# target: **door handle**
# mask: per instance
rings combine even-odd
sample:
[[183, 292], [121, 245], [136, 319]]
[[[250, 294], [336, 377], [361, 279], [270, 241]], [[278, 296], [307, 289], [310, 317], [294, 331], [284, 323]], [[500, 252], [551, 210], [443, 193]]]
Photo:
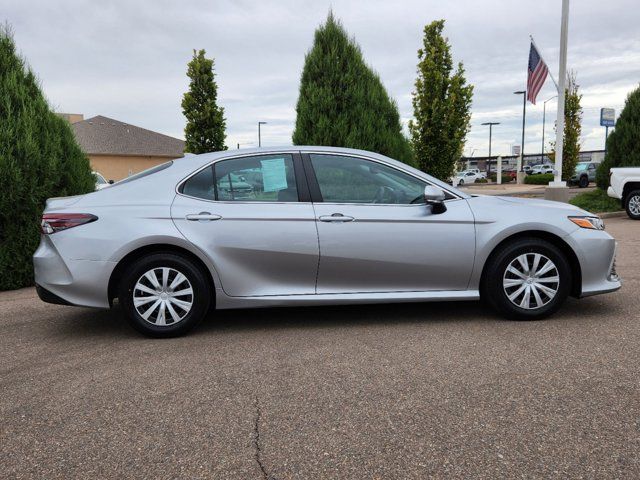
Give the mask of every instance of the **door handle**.
[[218, 220], [222, 218], [220, 215], [212, 214], [208, 212], [201, 212], [198, 214], [187, 214], [185, 218], [190, 221], [211, 221]]
[[350, 222], [354, 220], [354, 217], [348, 216], [346, 216], [340, 213], [335, 213], [331, 215], [324, 215], [319, 217], [319, 220], [323, 222], [338, 222], [336, 223]]

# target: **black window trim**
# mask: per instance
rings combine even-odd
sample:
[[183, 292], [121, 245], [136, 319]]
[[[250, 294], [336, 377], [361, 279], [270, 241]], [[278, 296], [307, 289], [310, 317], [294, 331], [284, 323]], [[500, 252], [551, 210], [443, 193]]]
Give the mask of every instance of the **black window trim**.
[[304, 170], [311, 195], [311, 201], [315, 203], [322, 203], [338, 205], [344, 205], [379, 206], [383, 205], [388, 206], [405, 207], [424, 206], [424, 203], [418, 204], [392, 204], [370, 203], [336, 202], [324, 202], [313, 166], [311, 162], [311, 155], [343, 156], [356, 158], [361, 160], [374, 162], [405, 174], [428, 185], [431, 185], [441, 189], [454, 198], [445, 199], [445, 202], [449, 201], [458, 200], [462, 198], [449, 190], [443, 188], [413, 174], [373, 158], [349, 153], [324, 151], [303, 151], [302, 156]]
[[[194, 171], [180, 181], [176, 188], [176, 194], [186, 197], [202, 201], [217, 203], [248, 204], [278, 204], [307, 203], [311, 203], [311, 197], [305, 176], [300, 151], [294, 150], [284, 150], [282, 151], [273, 151], [261, 153], [248, 153], [240, 155], [218, 158]], [[278, 201], [270, 202], [258, 200], [257, 201], [245, 200], [218, 200], [217, 185], [215, 179], [215, 164], [219, 162], [230, 160], [235, 160], [245, 158], [266, 156], [270, 157], [279, 155], [291, 155], [293, 161], [294, 173], [298, 195], [298, 200], [290, 202], [280, 202]], [[211, 200], [199, 197], [188, 195], [183, 193], [184, 186], [187, 181], [207, 168], [211, 168], [214, 181], [215, 199]]]

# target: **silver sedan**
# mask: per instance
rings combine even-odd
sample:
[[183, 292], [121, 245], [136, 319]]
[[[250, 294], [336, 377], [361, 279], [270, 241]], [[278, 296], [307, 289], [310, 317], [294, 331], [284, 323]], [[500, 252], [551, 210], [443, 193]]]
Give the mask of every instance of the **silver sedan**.
[[80, 196], [49, 199], [43, 215], [41, 243], [34, 255], [35, 277], [40, 298], [49, 302], [109, 309], [116, 299], [133, 327], [150, 336], [173, 336], [188, 332], [213, 309], [306, 305], [483, 299], [507, 319], [536, 320], [556, 312], [568, 295], [579, 297], [615, 291], [622, 285], [615, 271], [615, 242], [597, 216], [567, 204], [506, 197], [471, 196], [402, 163], [371, 152], [329, 147], [289, 147], [285, 148], [217, 152], [171, 161], [119, 182], [109, 188]]

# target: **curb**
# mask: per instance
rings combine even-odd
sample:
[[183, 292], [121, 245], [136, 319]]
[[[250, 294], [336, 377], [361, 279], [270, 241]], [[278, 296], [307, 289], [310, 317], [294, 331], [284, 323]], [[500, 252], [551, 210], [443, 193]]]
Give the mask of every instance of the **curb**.
[[603, 219], [610, 218], [622, 218], [627, 216], [626, 212], [624, 211], [619, 211], [615, 212], [609, 212], [597, 213], [598, 216]]

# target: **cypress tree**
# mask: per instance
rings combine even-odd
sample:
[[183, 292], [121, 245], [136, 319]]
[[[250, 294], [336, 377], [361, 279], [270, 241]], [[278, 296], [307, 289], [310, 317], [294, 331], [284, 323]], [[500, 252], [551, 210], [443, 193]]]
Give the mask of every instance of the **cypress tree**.
[[470, 124], [470, 110], [473, 92], [473, 85], [467, 85], [463, 64], [459, 63], [454, 74], [450, 43], [442, 34], [445, 20], [437, 20], [424, 27], [423, 47], [418, 50], [418, 73], [413, 94], [413, 106], [415, 120], [410, 121], [409, 128], [418, 168], [444, 181], [448, 181], [454, 171], [456, 162], [460, 159]]
[[193, 59], [188, 63], [187, 75], [190, 79], [189, 90], [184, 94], [182, 102], [183, 113], [187, 120], [185, 128], [185, 151], [196, 154], [205, 153], [215, 151], [226, 150], [225, 141], [226, 135], [225, 131], [226, 125], [223, 108], [217, 105], [217, 84], [215, 80], [214, 60], [205, 57], [205, 50], [193, 51]]
[[600, 188], [607, 189], [609, 182], [609, 169], [615, 167], [640, 166], [640, 85], [629, 94], [626, 100], [625, 105], [616, 122], [615, 129], [610, 133], [606, 143], [607, 147], [607, 153], [605, 159], [598, 168], [597, 175], [597, 183]]
[[16, 53], [13, 39], [8, 26], [0, 27], [0, 182], [3, 192], [0, 198], [0, 290], [19, 288], [31, 284], [33, 280], [32, 256], [39, 242], [39, 221], [46, 199], [50, 197], [74, 195], [94, 191], [95, 181], [87, 158], [76, 143], [70, 127], [66, 121], [51, 111], [34, 74]]
[[[574, 175], [576, 166], [579, 161], [580, 146], [581, 124], [583, 111], [581, 105], [582, 96], [578, 91], [575, 74], [571, 73], [567, 79], [567, 86], [565, 89], [565, 123], [563, 135], [562, 179], [567, 181]], [[555, 162], [555, 142], [550, 142], [553, 150], [549, 155], [550, 161]]]
[[354, 39], [350, 38], [342, 25], [330, 12], [325, 23], [316, 30], [312, 47], [305, 57], [296, 109], [297, 116], [292, 140], [294, 145], [314, 145], [337, 146], [370, 150], [407, 163], [412, 163], [412, 154], [409, 143], [403, 134], [397, 105], [389, 96], [379, 77], [365, 62], [361, 51]]

